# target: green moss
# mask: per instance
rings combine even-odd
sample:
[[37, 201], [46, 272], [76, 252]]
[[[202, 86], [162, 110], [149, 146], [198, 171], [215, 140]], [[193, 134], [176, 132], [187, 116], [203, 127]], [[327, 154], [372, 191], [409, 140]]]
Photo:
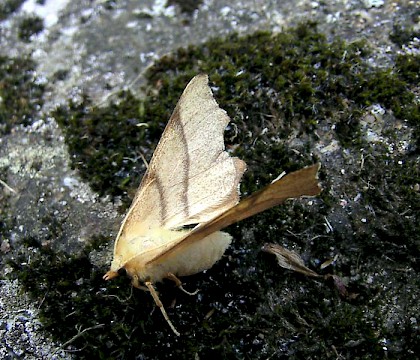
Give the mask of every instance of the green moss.
[[390, 34], [390, 39], [397, 45], [401, 47], [404, 45], [406, 45], [415, 38], [419, 38], [420, 36], [420, 31], [418, 30], [414, 30], [414, 28], [410, 26], [410, 27], [405, 26], [401, 24], [394, 24], [393, 29], [393, 30]]
[[[418, 86], [420, 79], [420, 55], [415, 53], [410, 55], [403, 52], [397, 55], [395, 61], [395, 71], [405, 86], [410, 86], [414, 89]], [[410, 124], [414, 126], [415, 135], [417, 139], [417, 145], [420, 149], [420, 104], [418, 100], [414, 101], [414, 94], [405, 92], [403, 93], [406, 98], [404, 102], [396, 103], [396, 115], [400, 118], [408, 120]], [[396, 44], [400, 46], [401, 50], [405, 46], [409, 46], [410, 42], [420, 37], [420, 32], [410, 27], [404, 27], [400, 25], [395, 25], [393, 31], [390, 35], [391, 40]], [[397, 98], [398, 98], [398, 93], [394, 93]]]
[[9, 58], [4, 56], [0, 56], [0, 97], [2, 100], [0, 103], [0, 134], [8, 133], [13, 126], [19, 124], [28, 125], [32, 123], [36, 114], [42, 106], [42, 97], [44, 89], [43, 85], [37, 82], [34, 71], [35, 65], [32, 60], [25, 58]]
[[195, 10], [197, 10], [202, 3], [204, 1], [200, 0], [199, 1], [195, 0], [185, 0], [187, 1], [179, 0], [167, 0], [167, 2], [166, 6], [168, 7], [172, 5], [176, 5], [180, 7], [181, 12], [191, 15]]
[[[61, 107], [55, 111], [54, 116], [63, 129], [69, 149], [73, 156], [73, 165], [78, 167], [83, 178], [88, 179], [93, 189], [103, 194], [117, 195], [135, 187], [139, 182], [139, 174], [146, 169], [141, 159], [142, 153], [150, 158], [150, 150], [158, 140], [164, 122], [153, 121], [149, 118], [155, 116], [157, 104], [152, 104], [152, 110], [147, 102], [147, 109], [143, 109], [143, 103], [135, 98], [129, 93], [120, 93], [120, 103], [110, 105], [109, 107], [92, 109], [89, 100], [85, 98], [81, 104], [70, 103], [69, 107]], [[138, 128], [137, 124], [146, 122], [147, 126]]]
[[[16, 224], [16, 219], [14, 215], [10, 213], [10, 210], [8, 204], [9, 199], [11, 195], [8, 190], [4, 190], [4, 185], [0, 183], [0, 202], [3, 206], [0, 206], [0, 243], [4, 240], [9, 238], [10, 232]], [[7, 177], [8, 171], [7, 167], [0, 167], [0, 178], [3, 182], [7, 183]]]
[[28, 16], [20, 21], [18, 33], [19, 40], [20, 39], [25, 42], [30, 42], [30, 40], [31, 36], [39, 33], [44, 29], [43, 20], [43, 19], [37, 16]]
[[[373, 209], [380, 214], [380, 217], [368, 212], [364, 214], [370, 225], [368, 229], [363, 226], [356, 226], [361, 221], [354, 221], [355, 227], [356, 241], [360, 241], [360, 247], [366, 250], [362, 252], [367, 258], [372, 251], [379, 252], [395, 263], [402, 264], [407, 264], [411, 267], [420, 270], [418, 263], [413, 255], [420, 251], [419, 215], [420, 211], [420, 194], [416, 187], [420, 182], [420, 161], [415, 154], [400, 156], [390, 159], [386, 155], [387, 149], [377, 146], [375, 156], [371, 156], [367, 159], [364, 167], [360, 174], [361, 181], [370, 186], [363, 194], [363, 204], [368, 208]], [[363, 212], [358, 215], [363, 217]], [[403, 214], [402, 216], [396, 214]]]
[[418, 84], [420, 80], [420, 56], [418, 55], [409, 56], [403, 55], [398, 55], [396, 59], [396, 67], [402, 79], [413, 85]]
[[0, 20], [3, 20], [9, 18], [7, 17], [16, 11], [17, 11], [24, 2], [26, 0], [5, 0], [0, 3]]
[[360, 83], [365, 75], [360, 69], [363, 64], [362, 56], [366, 54], [363, 43], [345, 44], [339, 41], [329, 44], [323, 35], [316, 32], [312, 26], [302, 26], [292, 31], [275, 35], [261, 32], [242, 38], [234, 35], [229, 38], [212, 40], [199, 47], [192, 46], [187, 49], [181, 49], [173, 56], [161, 60], [151, 68], [148, 74], [149, 81], [153, 82], [162, 78], [165, 84], [175, 73], [180, 71], [189, 75], [181, 78], [183, 82], [198, 72], [210, 73], [218, 88], [216, 95], [220, 101], [222, 107], [227, 109], [234, 121], [241, 121], [245, 126], [244, 132], [240, 134], [239, 142], [249, 143], [249, 139], [242, 138], [250, 133], [255, 139], [262, 124], [273, 130], [278, 137], [287, 137], [292, 129], [309, 132], [315, 129], [318, 121], [326, 117], [337, 116], [332, 122], [347, 122], [347, 116], [354, 109], [346, 109], [345, 116], [333, 111], [337, 106], [344, 111], [346, 99], [354, 95], [354, 89], [348, 85]]

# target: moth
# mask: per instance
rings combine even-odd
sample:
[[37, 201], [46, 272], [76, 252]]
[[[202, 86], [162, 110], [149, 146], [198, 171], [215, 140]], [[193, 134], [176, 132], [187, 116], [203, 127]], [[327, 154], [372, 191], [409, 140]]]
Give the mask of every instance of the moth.
[[178, 276], [188, 276], [210, 268], [222, 257], [233, 239], [229, 234], [220, 230], [232, 224], [279, 204], [290, 198], [318, 195], [320, 191], [317, 175], [320, 165], [316, 164], [291, 173], [274, 181], [268, 186], [239, 202], [239, 184], [246, 167], [245, 162], [235, 157], [231, 157], [225, 149], [223, 134], [230, 120], [226, 112], [219, 107], [208, 84], [208, 75], [201, 74], [194, 77], [186, 87], [178, 102], [155, 150], [150, 163], [116, 237], [111, 268], [104, 276], [105, 281], [116, 277], [122, 269], [131, 277], [133, 286], [149, 291], [175, 335], [180, 335], [171, 322], [153, 285], [166, 278], [172, 280], [184, 291]]

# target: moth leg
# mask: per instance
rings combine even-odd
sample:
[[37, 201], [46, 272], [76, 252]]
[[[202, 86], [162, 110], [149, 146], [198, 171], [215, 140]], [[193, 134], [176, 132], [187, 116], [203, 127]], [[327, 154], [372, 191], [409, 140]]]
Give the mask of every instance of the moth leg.
[[149, 290], [146, 286], [140, 285], [140, 282], [137, 275], [134, 275], [132, 278], [132, 285], [135, 287], [144, 291], [149, 291]]
[[168, 273], [166, 276], [166, 278], [172, 281], [174, 281], [176, 286], [185, 293], [192, 296], [196, 295], [199, 291], [198, 289], [193, 292], [190, 292], [184, 289], [182, 285], [183, 285], [180, 279], [176, 277], [173, 273]]
[[144, 291], [149, 292], [150, 291], [146, 286], [140, 285], [139, 286], [135, 286], [135, 287]]
[[158, 295], [151, 282], [145, 282], [146, 287], [147, 287], [151, 294], [156, 304], [160, 309], [164, 317], [168, 324], [171, 328], [174, 333], [178, 336], [180, 336], [180, 333], [176, 330], [174, 326], [170, 320], [165, 310], [161, 301], [160, 300]]

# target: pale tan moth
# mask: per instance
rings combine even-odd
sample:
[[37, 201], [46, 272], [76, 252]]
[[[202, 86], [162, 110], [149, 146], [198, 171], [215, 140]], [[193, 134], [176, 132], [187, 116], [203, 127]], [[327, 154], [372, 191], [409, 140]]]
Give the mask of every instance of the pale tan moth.
[[[171, 322], [154, 288], [154, 284], [166, 278], [173, 280], [184, 291], [178, 276], [188, 276], [210, 268], [220, 259], [232, 241], [230, 234], [219, 231], [230, 225], [281, 203], [290, 198], [318, 195], [321, 189], [317, 181], [318, 164], [297, 171], [275, 180], [268, 186], [239, 202], [239, 182], [246, 168], [246, 163], [225, 151], [223, 133], [230, 120], [226, 112], [218, 106], [209, 87], [207, 75], [201, 74], [194, 77], [186, 87], [176, 106], [155, 150], [151, 161], [117, 235], [111, 268], [104, 276], [105, 281], [116, 277], [121, 268], [131, 277], [133, 286], [148, 290], [175, 334], [180, 335]], [[186, 229], [189, 224], [196, 227]]]

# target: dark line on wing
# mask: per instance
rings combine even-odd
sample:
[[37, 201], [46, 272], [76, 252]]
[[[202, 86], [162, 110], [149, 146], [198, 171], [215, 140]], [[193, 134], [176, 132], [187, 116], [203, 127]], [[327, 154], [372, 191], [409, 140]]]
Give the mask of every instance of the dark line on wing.
[[[185, 216], [188, 217], [189, 215], [188, 192], [188, 181], [189, 177], [188, 174], [190, 167], [190, 160], [188, 150], [188, 143], [187, 141], [184, 127], [180, 120], [180, 115], [177, 107], [172, 116], [173, 126], [173, 130], [175, 134], [180, 136], [180, 140], [184, 146], [184, 150], [185, 160], [183, 157], [181, 160], [181, 169], [178, 169], [178, 171], [182, 171], [181, 177], [184, 177], [176, 184], [181, 184], [183, 190], [181, 193], [181, 202], [187, 205], [183, 207], [186, 213]], [[169, 191], [171, 189], [166, 189], [162, 186], [162, 182], [159, 178], [159, 174], [156, 174], [157, 182], [157, 186], [161, 202], [160, 215], [159, 213], [162, 224], [168, 217], [168, 209], [170, 204], [167, 203], [167, 197], [165, 197], [165, 191]]]

